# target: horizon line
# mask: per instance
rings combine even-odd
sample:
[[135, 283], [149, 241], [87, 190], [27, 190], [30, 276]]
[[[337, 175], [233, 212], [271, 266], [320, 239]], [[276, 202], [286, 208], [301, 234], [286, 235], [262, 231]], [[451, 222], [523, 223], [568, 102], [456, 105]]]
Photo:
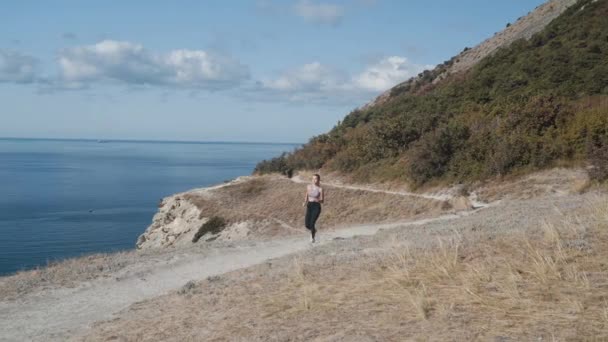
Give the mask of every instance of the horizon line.
[[305, 143], [283, 142], [262, 142], [240, 141], [223, 141], [219, 140], [215, 141], [189, 140], [172, 140], [138, 139], [127, 139], [119, 138], [115, 139], [97, 138], [61, 138], [39, 137], [10, 137], [0, 136], [0, 140], [32, 140], [55, 141], [80, 141], [104, 143], [118, 142], [127, 143], [166, 143], [189, 144], [264, 144], [268, 145], [272, 144], [277, 145], [302, 145]]

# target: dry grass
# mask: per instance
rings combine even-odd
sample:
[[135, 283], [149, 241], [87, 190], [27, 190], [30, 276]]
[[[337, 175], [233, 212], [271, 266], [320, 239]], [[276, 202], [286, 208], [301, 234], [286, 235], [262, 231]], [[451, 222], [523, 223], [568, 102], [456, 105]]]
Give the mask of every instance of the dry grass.
[[573, 183], [571, 187], [571, 192], [573, 193], [580, 194], [584, 193], [592, 188], [593, 184], [591, 180], [587, 179], [581, 179], [574, 182]]
[[[598, 219], [593, 227], [581, 226], [577, 220], [558, 215], [556, 222], [545, 221], [538, 231], [518, 234], [487, 242], [475, 241], [460, 249], [458, 243], [440, 244], [430, 252], [426, 252], [408, 258], [409, 264], [389, 262], [388, 272], [381, 272], [380, 278], [396, 279], [404, 288], [402, 301], [411, 303], [412, 312], [417, 312], [418, 319], [433, 319], [439, 332], [446, 326], [450, 326], [454, 317], [465, 319], [470, 330], [477, 331], [475, 337], [484, 339], [499, 336], [516, 336], [528, 339], [539, 337], [566, 339], [608, 338], [608, 321], [604, 320], [607, 274], [603, 263], [608, 255], [606, 240], [607, 236], [606, 226], [608, 209], [605, 205], [599, 208], [592, 206], [589, 214]], [[488, 317], [492, 318], [493, 324], [483, 329]], [[416, 301], [412, 301], [412, 293], [417, 294]], [[417, 290], [423, 285], [424, 293]], [[401, 265], [395, 272], [394, 265]], [[407, 272], [401, 271], [406, 266]]]
[[219, 281], [198, 283], [202, 293], [189, 296], [168, 295], [145, 303], [125, 313], [121, 319], [99, 324], [85, 340], [104, 340], [110, 337], [127, 340], [143, 340], [161, 337], [168, 340], [198, 340], [215, 341], [238, 340], [302, 340], [343, 341], [376, 340], [396, 341], [409, 340], [580, 340], [608, 340], [608, 273], [606, 267], [608, 256], [608, 205], [604, 199], [589, 202], [581, 216], [558, 212], [538, 226], [518, 233], [500, 236], [455, 234], [449, 238], [438, 239], [429, 248], [412, 248], [408, 242], [394, 241], [385, 244], [385, 250], [369, 254], [342, 248], [341, 253], [331, 256], [309, 253], [286, 260], [282, 267], [271, 264], [260, 265], [234, 276], [227, 275]]
[[513, 175], [505, 178], [486, 181], [483, 185], [479, 186], [475, 191], [481, 200], [487, 202], [492, 202], [501, 199], [527, 199], [541, 196], [552, 195], [556, 193], [563, 194], [581, 193], [588, 189], [589, 183], [589, 178], [587, 173], [584, 169], [576, 168], [554, 168], [523, 176], [519, 175]]
[[13, 275], [0, 278], [0, 300], [14, 299], [20, 296], [39, 290], [56, 287], [71, 287], [76, 286], [78, 282], [86, 281], [108, 276], [122, 269], [126, 266], [137, 261], [137, 256], [132, 250], [127, 252], [105, 253], [95, 254], [77, 258], [72, 258], [50, 263], [46, 266], [37, 268], [32, 270], [20, 271]]
[[261, 192], [267, 188], [268, 184], [267, 180], [258, 178], [254, 178], [244, 183], [240, 186], [240, 192], [246, 196], [256, 196], [260, 194]]

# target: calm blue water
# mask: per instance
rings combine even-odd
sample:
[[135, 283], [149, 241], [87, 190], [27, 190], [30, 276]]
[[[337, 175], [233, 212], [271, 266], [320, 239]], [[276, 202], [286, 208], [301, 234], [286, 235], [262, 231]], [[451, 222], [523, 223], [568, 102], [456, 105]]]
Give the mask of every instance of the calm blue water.
[[95, 252], [106, 252], [133, 248], [138, 237], [150, 223], [160, 199], [174, 193], [219, 183], [238, 176], [250, 174], [257, 162], [277, 155], [284, 151], [291, 151], [297, 145], [289, 144], [131, 142], [124, 141], [101, 143], [96, 141], [70, 140], [0, 139], [0, 275], [45, 264], [53, 260]]

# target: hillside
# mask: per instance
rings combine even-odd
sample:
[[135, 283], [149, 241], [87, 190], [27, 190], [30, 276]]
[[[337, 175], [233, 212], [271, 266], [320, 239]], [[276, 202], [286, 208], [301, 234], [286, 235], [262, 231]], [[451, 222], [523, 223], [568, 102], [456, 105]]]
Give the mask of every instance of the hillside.
[[[472, 48], [465, 47], [462, 52], [452, 58], [448, 62], [438, 66], [433, 72], [438, 75], [433, 80], [434, 84], [449, 75], [469, 70], [481, 60], [490, 55], [498, 49], [509, 45], [519, 39], [528, 39], [543, 29], [553, 20], [561, 14], [570, 6], [576, 3], [578, 0], [550, 0], [522, 17], [512, 24], [508, 23], [505, 29]], [[411, 79], [397, 85], [382, 94], [362, 107], [364, 109], [380, 104], [384, 103], [390, 98], [392, 93], [399, 91], [416, 79]], [[422, 73], [419, 78], [425, 77]]]
[[608, 9], [608, 0], [581, 0], [572, 5], [572, 1], [550, 1], [476, 48], [466, 51], [439, 66], [395, 87], [371, 104], [353, 111], [327, 133], [314, 137], [299, 150], [258, 164], [255, 173], [282, 172], [287, 174], [289, 170], [320, 169], [348, 174], [356, 181], [400, 180], [416, 186], [434, 182], [457, 182], [474, 180], [549, 167], [557, 164], [580, 165], [590, 161], [594, 167], [592, 174], [593, 178], [605, 178], [608, 156], [605, 152], [608, 145]]

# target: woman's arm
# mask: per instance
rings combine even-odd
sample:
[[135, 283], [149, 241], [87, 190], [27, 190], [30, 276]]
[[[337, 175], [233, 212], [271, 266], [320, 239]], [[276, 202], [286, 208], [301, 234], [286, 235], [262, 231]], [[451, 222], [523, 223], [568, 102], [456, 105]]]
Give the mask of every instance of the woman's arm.
[[324, 203], [324, 196], [325, 198], [324, 193], [325, 193], [322, 187], [321, 189], [320, 187], [319, 192], [320, 190], [319, 203]]

